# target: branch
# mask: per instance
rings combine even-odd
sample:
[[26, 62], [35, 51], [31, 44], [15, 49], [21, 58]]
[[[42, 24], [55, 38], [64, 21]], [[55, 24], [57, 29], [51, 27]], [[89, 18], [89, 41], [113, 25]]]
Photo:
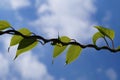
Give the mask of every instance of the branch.
[[[54, 46], [55, 44], [59, 43], [62, 44], [64, 47], [65, 45], [77, 45], [83, 48], [93, 48], [97, 50], [108, 50], [108, 51], [116, 53], [115, 52], [120, 52], [120, 49], [114, 49], [114, 48], [110, 48], [109, 46], [102, 46], [102, 47], [99, 47], [97, 45], [93, 45], [93, 44], [87, 44], [87, 45], [84, 45], [78, 42], [75, 40], [67, 43], [63, 42], [60, 39], [57, 38], [46, 39], [43, 37], [38, 35], [26, 36], [26, 35], [24, 35], [16, 30], [14, 29], [13, 30], [0, 31], [0, 35], [4, 35], [4, 34], [18, 35], [24, 37], [24, 38], [31, 38], [34, 37], [37, 38], [38, 40], [40, 40], [40, 42], [43, 45], [47, 43], [53, 43]], [[41, 41], [43, 41], [41, 42]], [[42, 43], [43, 42], [43, 43]]]

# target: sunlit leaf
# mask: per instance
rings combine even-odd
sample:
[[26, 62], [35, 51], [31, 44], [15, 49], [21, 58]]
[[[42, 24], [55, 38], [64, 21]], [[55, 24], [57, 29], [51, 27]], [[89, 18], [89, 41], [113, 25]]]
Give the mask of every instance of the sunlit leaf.
[[66, 64], [69, 64], [78, 58], [82, 50], [83, 49], [79, 46], [75, 45], [71, 45], [68, 50], [66, 56]]
[[108, 28], [106, 28], [99, 26], [95, 26], [95, 29], [96, 27], [99, 31], [101, 33], [110, 39], [113, 40], [115, 35], [114, 31]]
[[12, 26], [10, 25], [9, 22], [2, 20], [0, 20], [0, 30], [3, 30], [8, 28]]
[[19, 43], [16, 54], [15, 59], [21, 54], [25, 52], [30, 50], [35, 47], [38, 43], [37, 39], [35, 37], [33, 38], [25, 38]]
[[[55, 58], [61, 54], [66, 48], [68, 46], [62, 46], [62, 44], [59, 44], [55, 45], [53, 54], [53, 58]], [[67, 42], [65, 43], [70, 42], [70, 38], [66, 37], [68, 36], [63, 36], [59, 39], [63, 42]]]
[[[19, 43], [23, 38], [23, 37], [18, 35], [14, 35], [11, 39], [10, 46], [13, 46]], [[29, 36], [31, 35], [31, 33], [28, 29], [24, 28], [23, 28], [19, 30], [18, 31], [24, 35]]]
[[94, 34], [92, 40], [94, 45], [96, 45], [96, 41], [100, 38], [103, 38], [105, 36], [99, 32], [98, 32]]

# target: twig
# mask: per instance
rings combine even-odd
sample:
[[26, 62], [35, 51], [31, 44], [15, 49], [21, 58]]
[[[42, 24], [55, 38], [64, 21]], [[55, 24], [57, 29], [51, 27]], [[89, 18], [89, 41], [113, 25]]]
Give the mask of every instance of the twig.
[[[98, 47], [98, 46], [91, 44], [84, 45], [76, 41], [77, 40], [70, 42], [66, 43], [61, 41], [60, 39], [56, 38], [49, 39], [45, 39], [44, 37], [37, 35], [28, 36], [24, 35], [21, 33], [15, 30], [8, 30], [4, 31], [0, 31], [0, 35], [8, 34], [15, 35], [19, 35], [26, 38], [30, 38], [34, 37], [39, 40], [41, 40], [40, 42], [40, 44], [42, 40], [43, 42], [42, 44], [45, 44], [50, 42], [51, 43], [52, 42], [56, 44], [59, 43], [63, 45], [63, 46], [66, 45], [77, 45], [81, 47], [82, 48], [93, 48], [97, 50], [107, 50], [111, 52], [115, 52], [113, 53], [118, 52], [120, 52], [120, 49], [114, 49], [114, 45], [113, 48], [111, 48], [109, 47], [107, 42], [106, 41], [107, 46]], [[114, 44], [113, 41], [112, 43]]]

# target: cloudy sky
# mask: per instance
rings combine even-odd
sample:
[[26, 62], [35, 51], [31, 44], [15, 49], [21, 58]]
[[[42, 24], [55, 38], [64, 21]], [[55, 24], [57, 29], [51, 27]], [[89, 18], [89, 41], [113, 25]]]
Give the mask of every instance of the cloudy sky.
[[[64, 35], [68, 36], [73, 39], [75, 39], [81, 43], [85, 44], [90, 43], [92, 43], [92, 36], [97, 30], [92, 27], [96, 25], [101, 25], [112, 29], [116, 32], [114, 41], [115, 43], [115, 47], [117, 47], [120, 43], [120, 37], [119, 33], [120, 25], [120, 16], [119, 5], [120, 1], [118, 0], [0, 0], [0, 20], [6, 20], [10, 22], [12, 26], [16, 29], [19, 29], [24, 27], [28, 28], [32, 31], [37, 34], [45, 37], [46, 38], [53, 38], [58, 36], [58, 31], [60, 36]], [[5, 35], [0, 37], [0, 59], [1, 63], [0, 68], [0, 80], [55, 80], [120, 80], [120, 66], [119, 62], [120, 58], [120, 54], [118, 53], [114, 54], [110, 52], [105, 50], [97, 51], [94, 49], [84, 49], [82, 53], [78, 59], [74, 62], [73, 63], [66, 66], [64, 66], [65, 62], [65, 53], [63, 53], [60, 57], [56, 58], [54, 64], [52, 64], [52, 58], [53, 48], [52, 46], [48, 44], [44, 46], [40, 45], [40, 44], [35, 48], [32, 50], [21, 55], [14, 61], [13, 59], [15, 55], [16, 48], [17, 46], [11, 48], [9, 53], [8, 54], [7, 50], [11, 36], [9, 35]], [[97, 44], [99, 45], [103, 45], [104, 44], [102, 40], [99, 40]]]

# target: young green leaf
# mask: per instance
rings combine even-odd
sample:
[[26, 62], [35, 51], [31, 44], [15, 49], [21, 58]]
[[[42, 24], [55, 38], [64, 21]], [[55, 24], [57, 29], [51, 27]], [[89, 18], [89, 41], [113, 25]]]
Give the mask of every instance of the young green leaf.
[[14, 59], [15, 59], [21, 54], [25, 52], [30, 50], [35, 47], [38, 43], [37, 39], [34, 37], [32, 38], [24, 38], [19, 44], [17, 50], [16, 55]]
[[12, 26], [7, 22], [8, 21], [0, 20], [0, 21], [0, 30], [3, 30], [8, 28]]
[[71, 45], [68, 50], [66, 56], [66, 64], [69, 64], [78, 58], [82, 50], [83, 49], [79, 46], [75, 45]]
[[115, 34], [113, 30], [99, 26], [95, 26], [95, 28], [97, 28], [100, 33], [101, 33], [105, 36], [112, 40], [114, 39]]
[[[53, 58], [55, 58], [61, 54], [66, 48], [68, 46], [62, 46], [62, 44], [59, 44], [55, 45], [53, 53]], [[68, 36], [63, 36], [59, 39], [63, 42], [67, 42], [65, 43], [70, 42], [70, 38], [66, 37]]]
[[[13, 46], [19, 43], [23, 38], [23, 37], [18, 35], [14, 35], [11, 39], [10, 46]], [[24, 35], [29, 36], [31, 35], [31, 33], [28, 29], [24, 28], [19, 29], [21, 30], [17, 30]]]
[[96, 45], [96, 41], [100, 38], [104, 38], [104, 35], [99, 32], [97, 32], [93, 35], [92, 40], [94, 45]]

